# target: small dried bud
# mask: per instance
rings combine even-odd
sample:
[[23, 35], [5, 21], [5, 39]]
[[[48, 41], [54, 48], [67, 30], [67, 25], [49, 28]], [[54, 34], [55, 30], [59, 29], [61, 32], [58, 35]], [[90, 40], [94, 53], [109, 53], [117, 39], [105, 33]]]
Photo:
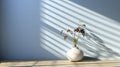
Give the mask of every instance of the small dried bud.
[[87, 27], [85, 26], [87, 25], [83, 24], [84, 27]]
[[64, 40], [66, 40], [68, 36], [66, 34], [64, 37]]
[[76, 32], [79, 32], [80, 31], [80, 27], [77, 28], [73, 30]]
[[84, 37], [85, 35], [85, 31], [86, 30], [82, 29], [79, 31], [81, 32]]
[[68, 29], [67, 28], [67, 32], [70, 32], [72, 30]]

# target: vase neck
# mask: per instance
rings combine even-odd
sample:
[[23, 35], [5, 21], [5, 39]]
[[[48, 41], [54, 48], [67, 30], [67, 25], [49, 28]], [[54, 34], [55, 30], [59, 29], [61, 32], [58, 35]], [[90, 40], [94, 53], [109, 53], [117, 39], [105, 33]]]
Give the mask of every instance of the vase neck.
[[74, 43], [73, 47], [77, 47], [77, 43], [74, 42], [73, 45]]
[[77, 45], [75, 43], [73, 47], [77, 47]]

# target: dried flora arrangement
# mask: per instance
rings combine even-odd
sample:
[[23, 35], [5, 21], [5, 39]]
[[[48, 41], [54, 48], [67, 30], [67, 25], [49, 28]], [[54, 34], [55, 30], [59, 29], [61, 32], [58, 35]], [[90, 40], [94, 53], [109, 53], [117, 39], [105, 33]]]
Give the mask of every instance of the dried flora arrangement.
[[86, 26], [87, 25], [83, 24], [79, 26], [72, 30], [68, 28], [69, 29], [63, 30], [61, 30], [61, 34], [64, 36], [64, 40], [68, 39], [68, 37], [71, 37], [72, 39], [72, 41], [74, 45], [74, 47], [77, 47], [77, 44], [80, 37], [83, 36], [84, 38], [85, 34], [85, 30]]

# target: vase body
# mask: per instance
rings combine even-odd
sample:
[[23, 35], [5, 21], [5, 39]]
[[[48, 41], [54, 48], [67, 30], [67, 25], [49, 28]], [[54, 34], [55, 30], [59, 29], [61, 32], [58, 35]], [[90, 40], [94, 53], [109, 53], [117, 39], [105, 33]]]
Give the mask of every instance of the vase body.
[[68, 60], [73, 61], [78, 61], [82, 60], [84, 55], [83, 56], [83, 51], [81, 50], [77, 47], [74, 47], [68, 51], [67, 52], [67, 56]]

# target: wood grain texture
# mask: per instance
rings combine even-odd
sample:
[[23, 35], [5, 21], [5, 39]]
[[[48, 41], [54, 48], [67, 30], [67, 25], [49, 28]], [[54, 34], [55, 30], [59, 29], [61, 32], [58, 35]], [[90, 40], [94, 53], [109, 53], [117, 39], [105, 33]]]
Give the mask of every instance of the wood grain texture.
[[85, 61], [75, 62], [71, 62], [67, 60], [47, 60], [45, 61], [18, 61], [4, 62], [0, 63], [0, 67], [120, 67], [120, 60], [111, 60], [97, 61]]

